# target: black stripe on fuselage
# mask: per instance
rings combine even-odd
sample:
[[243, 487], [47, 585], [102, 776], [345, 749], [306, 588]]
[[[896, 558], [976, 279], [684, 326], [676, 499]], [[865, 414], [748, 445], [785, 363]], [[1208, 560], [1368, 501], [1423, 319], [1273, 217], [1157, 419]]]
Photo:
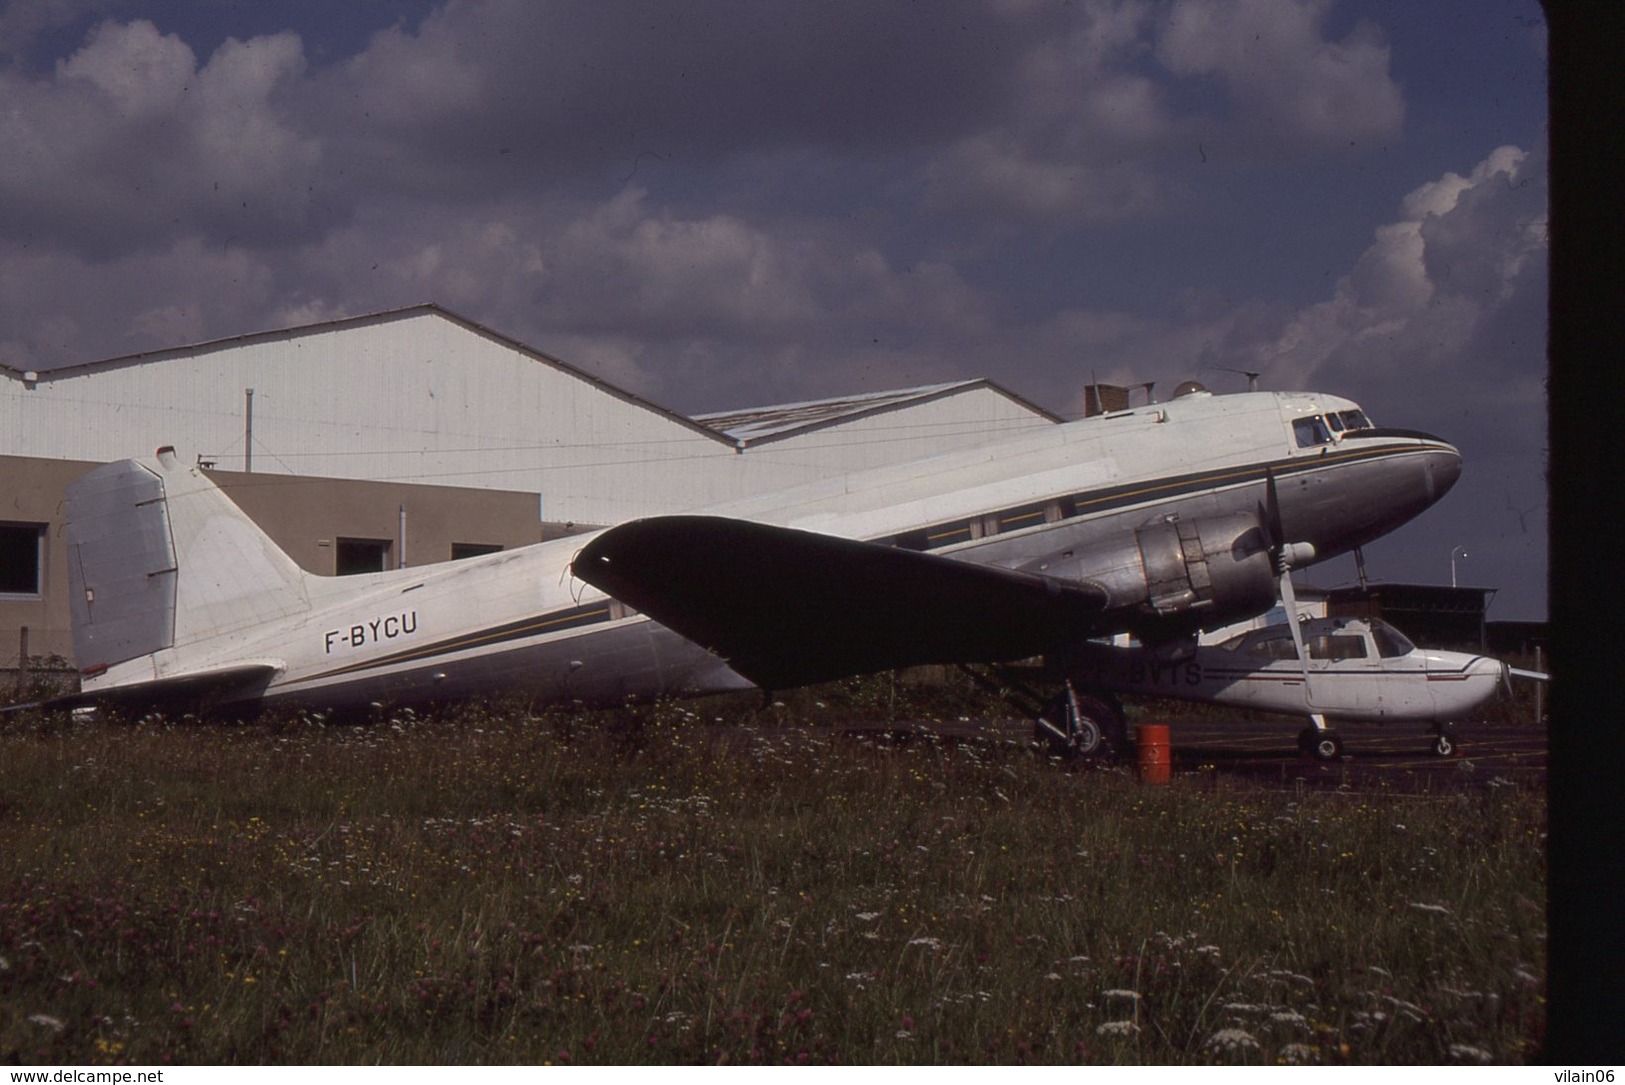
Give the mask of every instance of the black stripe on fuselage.
[[[1436, 451], [1432, 447], [1421, 445], [1388, 445], [1371, 448], [1341, 448], [1323, 453], [1144, 480], [1059, 497], [1050, 503], [1059, 504], [1060, 520], [1115, 511], [1155, 501], [1166, 501], [1218, 488], [1227, 488], [1263, 482], [1271, 473], [1278, 479], [1354, 462]], [[971, 523], [996, 517], [1002, 533], [1036, 525], [1044, 505], [1027, 504], [951, 521], [877, 540], [913, 550], [936, 550], [973, 539]]]
[[316, 680], [394, 665], [399, 663], [420, 661], [444, 655], [562, 632], [611, 620], [611, 605], [607, 600], [551, 613], [529, 617], [402, 650], [375, 658], [359, 661], [310, 676], [303, 681]]

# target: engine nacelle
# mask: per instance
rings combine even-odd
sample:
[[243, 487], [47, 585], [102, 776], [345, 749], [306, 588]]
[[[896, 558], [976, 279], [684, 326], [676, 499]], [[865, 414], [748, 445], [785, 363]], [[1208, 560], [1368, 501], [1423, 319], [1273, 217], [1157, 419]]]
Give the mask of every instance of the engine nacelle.
[[1210, 518], [1161, 520], [1141, 527], [1120, 541], [1050, 556], [1022, 567], [1023, 571], [1095, 585], [1106, 593], [1109, 611], [1121, 613], [1124, 624], [1149, 640], [1212, 627], [1260, 613], [1274, 604], [1277, 596], [1274, 564], [1265, 533], [1254, 515], [1242, 513]]

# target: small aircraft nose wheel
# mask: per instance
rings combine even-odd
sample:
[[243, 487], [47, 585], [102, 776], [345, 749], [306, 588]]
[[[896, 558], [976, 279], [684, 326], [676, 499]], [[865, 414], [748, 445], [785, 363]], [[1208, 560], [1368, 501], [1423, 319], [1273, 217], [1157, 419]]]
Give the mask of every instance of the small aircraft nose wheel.
[[1453, 729], [1441, 727], [1436, 733], [1431, 746], [1432, 752], [1441, 757], [1452, 757], [1459, 751], [1459, 741]]
[[1109, 755], [1115, 742], [1120, 742], [1125, 732], [1121, 717], [1110, 704], [1100, 698], [1078, 693], [1069, 684], [1045, 709], [1035, 722], [1036, 735], [1049, 743], [1051, 753], [1064, 758], [1093, 758]]
[[1339, 760], [1343, 754], [1343, 740], [1334, 730], [1321, 730], [1311, 727], [1299, 733], [1299, 749], [1320, 761], [1329, 762]]

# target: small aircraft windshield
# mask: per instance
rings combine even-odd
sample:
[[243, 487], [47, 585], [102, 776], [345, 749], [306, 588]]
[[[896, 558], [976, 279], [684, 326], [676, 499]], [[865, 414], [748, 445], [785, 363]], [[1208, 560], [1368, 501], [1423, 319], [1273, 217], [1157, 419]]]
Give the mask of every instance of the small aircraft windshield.
[[1379, 620], [1373, 620], [1372, 625], [1372, 632], [1377, 648], [1379, 656], [1383, 658], [1394, 658], [1408, 655], [1415, 650], [1414, 644], [1395, 628]]

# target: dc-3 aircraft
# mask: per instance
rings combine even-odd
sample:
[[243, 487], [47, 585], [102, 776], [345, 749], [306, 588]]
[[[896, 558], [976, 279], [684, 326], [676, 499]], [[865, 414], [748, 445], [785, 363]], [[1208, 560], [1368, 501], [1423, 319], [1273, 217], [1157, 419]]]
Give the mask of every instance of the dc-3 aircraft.
[[[1328, 394], [1257, 392], [1219, 396], [1185, 385], [1173, 400], [1024, 433], [984, 446], [842, 476], [685, 515], [664, 516], [458, 562], [332, 579], [303, 572], [197, 467], [166, 448], [148, 462], [122, 461], [95, 469], [70, 487], [66, 511], [75, 647], [83, 692], [55, 703], [179, 701], [215, 707], [290, 704], [339, 709], [516, 692], [541, 700], [597, 704], [750, 688], [782, 689], [848, 675], [926, 663], [995, 663], [1043, 655], [1059, 658], [1088, 639], [1128, 630], [1163, 660], [1190, 659], [1197, 633], [1265, 612], [1282, 597], [1294, 613], [1290, 570], [1354, 549], [1396, 528], [1437, 501], [1460, 475], [1458, 449], [1427, 433], [1375, 427], [1356, 403]], [[1040, 723], [1082, 753], [1094, 752], [1113, 723], [1065, 708]], [[1328, 734], [1327, 712], [1312, 713], [1316, 735]], [[1087, 691], [1090, 675], [1080, 670], [1067, 689]]]

